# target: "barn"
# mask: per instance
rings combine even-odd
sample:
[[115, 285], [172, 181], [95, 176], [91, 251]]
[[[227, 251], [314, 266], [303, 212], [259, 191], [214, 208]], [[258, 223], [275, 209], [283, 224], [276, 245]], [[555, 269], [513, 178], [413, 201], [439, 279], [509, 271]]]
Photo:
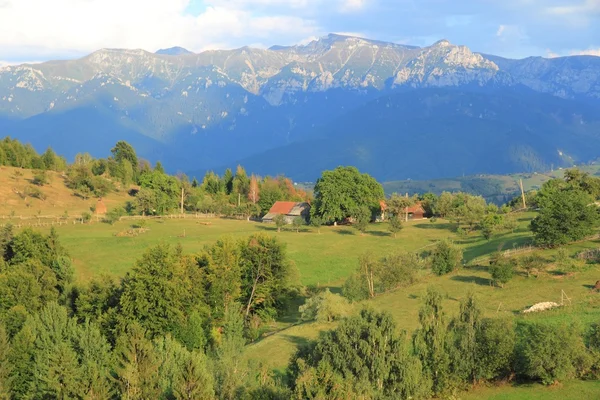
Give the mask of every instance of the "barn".
[[274, 223], [274, 218], [278, 215], [283, 215], [285, 219], [286, 223], [291, 224], [296, 217], [301, 217], [307, 222], [310, 214], [310, 204], [305, 202], [299, 202], [277, 201], [271, 208], [267, 214], [262, 218], [262, 222], [267, 223]]

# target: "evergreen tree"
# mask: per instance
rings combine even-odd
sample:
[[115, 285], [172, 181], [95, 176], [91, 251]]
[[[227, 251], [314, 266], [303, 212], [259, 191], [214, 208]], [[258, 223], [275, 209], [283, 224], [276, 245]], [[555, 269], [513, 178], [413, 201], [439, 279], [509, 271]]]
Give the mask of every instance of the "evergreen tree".
[[138, 323], [133, 323], [126, 328], [124, 332], [117, 340], [114, 352], [116, 359], [115, 374], [116, 372], [116, 379], [122, 399], [131, 400], [138, 400], [155, 399], [159, 398], [161, 391], [159, 383], [159, 359], [151, 342], [146, 338], [144, 329]]
[[10, 383], [11, 365], [9, 359], [10, 347], [6, 331], [3, 324], [0, 321], [0, 400], [10, 400], [11, 396], [11, 381]]

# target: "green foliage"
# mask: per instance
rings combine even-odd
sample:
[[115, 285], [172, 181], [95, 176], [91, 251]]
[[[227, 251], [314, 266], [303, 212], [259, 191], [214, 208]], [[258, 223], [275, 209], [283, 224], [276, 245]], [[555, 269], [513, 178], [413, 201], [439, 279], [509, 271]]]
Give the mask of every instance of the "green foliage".
[[127, 161], [131, 167], [137, 170], [138, 164], [138, 159], [135, 151], [131, 145], [124, 141], [120, 141], [116, 143], [115, 147], [111, 149], [112, 156], [116, 163], [120, 164], [123, 161]]
[[507, 283], [513, 278], [514, 272], [515, 267], [514, 260], [506, 258], [501, 255], [496, 255], [498, 256], [492, 258], [491, 264], [489, 270], [494, 284], [500, 287], [502, 287]]
[[120, 312], [122, 323], [130, 323], [137, 320], [152, 338], [167, 332], [174, 332], [184, 321], [183, 308], [184, 287], [180, 282], [181, 276], [179, 272], [180, 262], [177, 255], [168, 245], [159, 245], [148, 250], [136, 264], [131, 272], [123, 279], [122, 292], [120, 299]]
[[34, 174], [32, 182], [35, 185], [39, 186], [43, 186], [49, 183], [49, 177], [48, 173], [44, 170], [36, 170], [38, 171], [34, 171]]
[[323, 220], [320, 216], [316, 215], [311, 215], [310, 220], [310, 222], [309, 222], [311, 226], [317, 229], [318, 233], [320, 233], [321, 226], [325, 223], [324, 222]]
[[274, 222], [277, 228], [277, 231], [280, 232], [282, 228], [284, 228], [287, 224], [287, 222], [284, 215], [282, 214], [277, 214], [273, 219]]
[[432, 381], [432, 389], [434, 394], [440, 394], [446, 391], [452, 384], [454, 378], [450, 368], [450, 356], [447, 350], [448, 342], [447, 322], [442, 306], [442, 298], [441, 294], [432, 288], [428, 288], [424, 303], [419, 313], [419, 320], [421, 327], [414, 333], [413, 338], [414, 352], [421, 361], [423, 368], [423, 374]]
[[306, 222], [303, 217], [298, 216], [293, 219], [292, 222], [293, 229], [297, 231], [295, 232], [299, 232], [300, 228], [305, 225]]
[[243, 289], [241, 298], [244, 305], [246, 317], [253, 312], [265, 317], [274, 316], [286, 295], [294, 286], [293, 279], [297, 274], [295, 265], [291, 264], [287, 257], [285, 245], [273, 237], [263, 234], [255, 234], [240, 243], [240, 247]]
[[10, 346], [7, 334], [4, 326], [0, 321], [0, 400], [10, 400], [11, 386], [10, 378], [11, 370], [11, 366], [9, 362]]
[[422, 378], [420, 362], [410, 352], [405, 339], [398, 335], [391, 315], [363, 309], [359, 315], [342, 321], [336, 330], [324, 332], [318, 340], [296, 354], [290, 365], [291, 379], [294, 383], [295, 398], [346, 398], [351, 397], [372, 398], [425, 398], [428, 393], [428, 382]]
[[389, 218], [389, 224], [388, 228], [389, 230], [393, 235], [395, 238], [397, 235], [397, 233], [401, 231], [403, 227], [401, 218], [398, 216], [394, 215]]
[[546, 324], [538, 322], [520, 322], [518, 326], [518, 339], [516, 347], [517, 367], [517, 373], [529, 379], [538, 380], [547, 385], [552, 384], [557, 381], [561, 381], [578, 377], [591, 364], [579, 329], [575, 326]]
[[361, 235], [364, 235], [369, 224], [371, 219], [371, 212], [368, 207], [364, 206], [356, 209], [352, 212], [352, 218], [353, 220], [352, 225], [355, 229], [359, 231]]
[[516, 339], [515, 330], [511, 319], [495, 318], [486, 318], [481, 320], [476, 333], [476, 346], [475, 350], [476, 358], [476, 368], [475, 375], [476, 379], [481, 379], [490, 380], [507, 378], [513, 370], [514, 362], [514, 351]]
[[361, 174], [355, 167], [339, 167], [332, 171], [325, 171], [315, 185], [314, 192], [315, 197], [311, 213], [323, 217], [325, 221], [331, 222], [343, 220], [350, 217], [356, 217], [356, 210], [360, 210], [361, 214], [365, 208], [369, 211], [369, 216], [379, 211], [380, 207], [379, 201], [384, 199], [383, 188], [376, 180], [367, 174]]
[[348, 315], [350, 308], [348, 301], [343, 297], [339, 295], [330, 293], [329, 289], [325, 289], [306, 300], [306, 302], [299, 309], [302, 321], [311, 321], [315, 320], [319, 322], [332, 322], [340, 319]]
[[120, 218], [126, 214], [126, 211], [121, 207], [116, 207], [107, 212], [103, 220], [103, 222], [113, 225], [115, 223], [120, 220]]
[[436, 274], [440, 276], [451, 272], [457, 269], [461, 266], [463, 255], [462, 249], [459, 248], [449, 241], [445, 240], [438, 242], [432, 253], [431, 264], [432, 271]]
[[545, 183], [537, 197], [538, 204], [540, 208], [539, 214], [531, 223], [531, 229], [534, 233], [536, 245], [554, 247], [566, 244], [570, 242], [580, 240], [592, 234], [600, 221], [599, 208], [594, 204], [594, 197], [586, 191], [559, 180], [552, 180]]

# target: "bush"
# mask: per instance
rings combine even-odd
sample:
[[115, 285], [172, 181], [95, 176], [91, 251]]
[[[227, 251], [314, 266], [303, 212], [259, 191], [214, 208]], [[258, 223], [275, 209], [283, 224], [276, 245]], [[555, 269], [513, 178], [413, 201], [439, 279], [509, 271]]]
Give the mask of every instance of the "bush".
[[277, 231], [280, 232], [282, 228], [286, 226], [287, 224], [287, 223], [284, 216], [285, 215], [279, 214], [275, 216], [273, 220], [277, 228]]
[[348, 315], [350, 308], [350, 306], [347, 299], [339, 295], [331, 293], [328, 288], [313, 296], [306, 301], [304, 305], [300, 306], [299, 309], [302, 321], [311, 321], [315, 320], [319, 322], [332, 322], [340, 319]]
[[112, 225], [120, 219], [120, 217], [124, 216], [126, 214], [124, 209], [122, 207], [118, 207], [113, 209], [106, 214], [103, 220], [103, 222], [108, 223]]
[[294, 218], [292, 222], [293, 227], [296, 232], [299, 232], [299, 230], [304, 224], [305, 226], [305, 219], [299, 216], [295, 218]]
[[47, 172], [43, 170], [37, 170], [39, 171], [35, 171], [32, 183], [38, 186], [42, 186], [48, 184], [49, 182], [49, 178]]
[[539, 380], [544, 384], [548, 385], [553, 383], [582, 376], [591, 365], [591, 361], [585, 347], [580, 331], [576, 326], [558, 325], [553, 325], [536, 322], [523, 322], [518, 327], [518, 340], [516, 349], [517, 365], [517, 372], [523, 377], [534, 380]]
[[514, 261], [501, 256], [497, 256], [493, 258], [489, 271], [491, 275], [494, 284], [500, 287], [502, 287], [512, 279], [514, 274]]
[[46, 195], [37, 187], [33, 186], [28, 186], [25, 190], [25, 196], [36, 198], [40, 200], [44, 200], [46, 199]]
[[461, 266], [463, 255], [463, 251], [452, 243], [449, 240], [439, 241], [432, 254], [431, 267], [433, 272], [440, 276], [451, 272], [457, 269]]
[[342, 295], [352, 302], [361, 301], [369, 298], [369, 292], [367, 286], [364, 281], [364, 279], [359, 273], [355, 273], [348, 278], [345, 282], [342, 288]]
[[508, 377], [513, 370], [514, 362], [514, 350], [516, 339], [514, 327], [511, 319], [486, 318], [482, 320], [476, 335], [477, 373], [478, 378], [489, 380]]
[[83, 212], [82, 215], [82, 221], [85, 223], [89, 223], [91, 221], [92, 217], [92, 215], [91, 214], [87, 212]]
[[377, 291], [382, 292], [404, 286], [410, 285], [416, 281], [416, 273], [422, 267], [419, 258], [415, 254], [407, 253], [396, 253], [386, 256], [381, 259], [381, 267], [377, 271]]

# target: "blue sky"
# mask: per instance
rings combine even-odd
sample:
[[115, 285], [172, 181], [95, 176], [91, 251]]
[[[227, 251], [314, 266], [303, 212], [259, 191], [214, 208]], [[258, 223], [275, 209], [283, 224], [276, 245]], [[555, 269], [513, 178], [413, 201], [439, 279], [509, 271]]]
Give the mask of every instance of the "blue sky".
[[600, 55], [600, 0], [292, 0], [0, 0], [0, 62], [10, 63], [79, 57], [103, 47], [142, 48], [150, 51], [177, 45], [196, 51], [218, 48], [232, 48], [247, 45], [266, 47], [275, 44], [304, 43], [331, 32], [344, 33], [394, 42], [425, 46], [445, 37], [453, 43], [466, 45], [475, 51], [517, 58], [533, 55], [554, 56], [577, 54]]

